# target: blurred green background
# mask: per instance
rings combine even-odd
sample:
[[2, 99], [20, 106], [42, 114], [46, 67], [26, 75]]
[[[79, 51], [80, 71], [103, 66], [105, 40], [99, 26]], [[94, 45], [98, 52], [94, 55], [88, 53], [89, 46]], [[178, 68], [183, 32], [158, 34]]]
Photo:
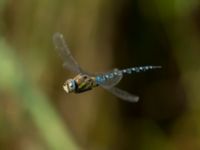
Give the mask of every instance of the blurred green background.
[[[200, 0], [154, 0], [150, 1], [140, 0], [65, 0], [54, 1], [24, 0], [0, 0], [0, 150], [200, 150], [200, 144], [200, 56]], [[114, 68], [124, 68], [141, 65], [162, 65], [164, 69], [146, 72], [125, 77], [119, 85], [119, 87], [140, 96], [140, 101], [136, 103], [128, 103], [117, 98], [100, 88], [79, 95], [71, 94], [67, 95], [63, 90], [62, 86], [65, 80], [75, 75], [62, 67], [62, 62], [54, 49], [52, 37], [55, 32], [62, 32], [74, 56], [84, 69], [96, 73], [106, 72]]]

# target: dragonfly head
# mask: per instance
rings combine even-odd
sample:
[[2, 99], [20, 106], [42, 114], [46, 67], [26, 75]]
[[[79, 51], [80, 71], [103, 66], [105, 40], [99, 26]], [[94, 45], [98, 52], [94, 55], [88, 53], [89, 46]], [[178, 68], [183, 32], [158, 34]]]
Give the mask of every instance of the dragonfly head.
[[75, 80], [71, 79], [69, 79], [64, 83], [63, 87], [66, 92], [67, 93], [74, 92], [76, 88], [76, 85]]

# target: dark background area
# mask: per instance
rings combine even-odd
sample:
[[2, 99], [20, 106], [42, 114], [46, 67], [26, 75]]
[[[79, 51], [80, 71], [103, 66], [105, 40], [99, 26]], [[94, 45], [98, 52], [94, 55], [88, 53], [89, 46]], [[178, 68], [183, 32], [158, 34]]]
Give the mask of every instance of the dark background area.
[[[199, 21], [200, 13], [200, 2], [196, 0], [167, 0], [159, 1], [129, 0], [121, 1], [107, 0], [45, 1], [1, 0], [0, 5], [0, 133], [0, 150], [76, 150], [80, 149], [89, 150], [194, 150], [200, 149], [200, 122], [199, 118], [200, 110], [199, 94], [200, 82], [200, 25]], [[63, 69], [62, 62], [56, 52], [51, 38], [55, 32], [62, 32], [72, 53], [83, 69], [93, 73], [102, 73], [117, 68], [125, 68], [143, 65], [161, 65], [162, 69], [130, 75], [123, 78], [118, 87], [140, 96], [140, 101], [136, 103], [131, 103], [121, 100], [100, 88], [81, 94], [66, 94], [62, 88], [64, 81], [75, 76], [71, 71]]]

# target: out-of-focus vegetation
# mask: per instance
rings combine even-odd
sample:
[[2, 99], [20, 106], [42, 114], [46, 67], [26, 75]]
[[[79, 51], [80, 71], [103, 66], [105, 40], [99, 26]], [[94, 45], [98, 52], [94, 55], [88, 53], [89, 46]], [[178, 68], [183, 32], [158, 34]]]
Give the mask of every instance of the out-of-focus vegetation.
[[[196, 0], [155, 0], [151, 1], [139, 0], [125, 0], [116, 1], [112, 0], [58, 1], [28, 1], [0, 0], [0, 150], [78, 150], [82, 149], [89, 150], [167, 150], [196, 150], [200, 149], [200, 68], [200, 2]], [[140, 101], [134, 104], [120, 100], [99, 88], [79, 95], [71, 94], [67, 95], [62, 88], [62, 84], [66, 79], [75, 76], [71, 72], [62, 68], [62, 63], [53, 47], [52, 36], [57, 31], [63, 33], [74, 56], [84, 69], [97, 73], [107, 71], [117, 67], [123, 68], [141, 65], [162, 65], [163, 69], [129, 76], [124, 78], [118, 86], [140, 96]]]

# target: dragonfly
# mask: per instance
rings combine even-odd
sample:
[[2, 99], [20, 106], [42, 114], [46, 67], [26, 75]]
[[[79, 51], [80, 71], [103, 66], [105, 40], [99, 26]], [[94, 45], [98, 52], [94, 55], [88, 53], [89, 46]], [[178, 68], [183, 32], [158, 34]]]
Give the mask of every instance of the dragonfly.
[[77, 61], [73, 57], [69, 48], [65, 41], [64, 37], [61, 33], [57, 32], [53, 35], [53, 42], [55, 46], [55, 48], [61, 59], [62, 59], [64, 68], [68, 70], [77, 74], [74, 78], [68, 79], [64, 82], [63, 89], [64, 89], [66, 93], [82, 93], [90, 90], [94, 88], [99, 86], [105, 89], [109, 92], [121, 99], [126, 101], [133, 102], [138, 102], [139, 98], [139, 96], [132, 94], [117, 87], [116, 86], [122, 79], [124, 75], [143, 72], [154, 69], [159, 69], [163, 67], [159, 66], [154, 66], [150, 65], [146, 66], [133, 67], [125, 69], [121, 69], [121, 70], [116, 68], [111, 71], [104, 73], [95, 75], [87, 72], [81, 68]]

